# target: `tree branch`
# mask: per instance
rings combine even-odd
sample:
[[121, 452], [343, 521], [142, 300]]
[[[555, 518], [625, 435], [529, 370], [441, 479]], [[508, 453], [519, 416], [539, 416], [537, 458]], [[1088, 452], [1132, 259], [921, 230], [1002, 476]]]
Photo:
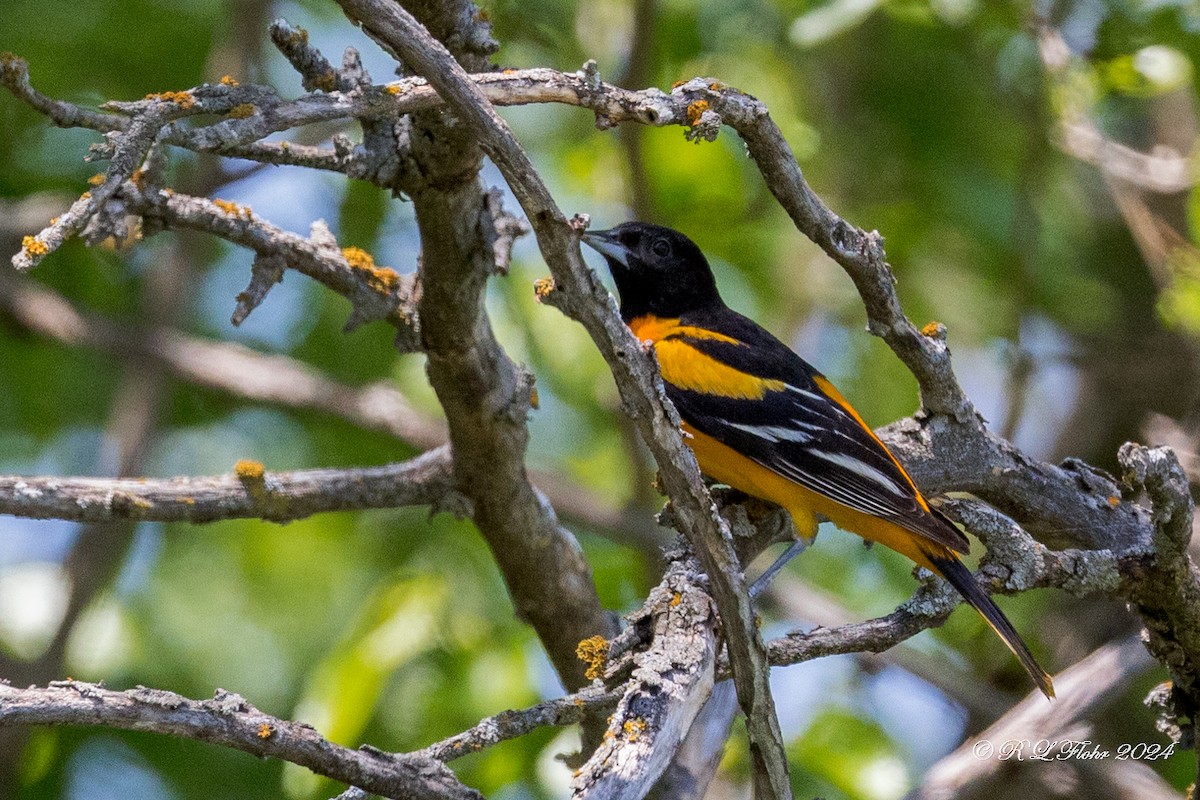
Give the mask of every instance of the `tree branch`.
[[199, 478], [133, 479], [0, 476], [0, 513], [36, 519], [61, 519], [85, 522], [124, 520], [203, 523], [229, 519], [258, 518], [279, 522], [299, 519], [319, 512], [392, 508], [414, 505], [432, 505], [437, 509], [469, 514], [470, 504], [456, 492], [449, 447], [442, 446], [409, 461], [378, 467], [351, 469], [321, 469], [287, 472], [266, 472], [258, 462], [240, 462], [234, 474]]
[[59, 681], [45, 688], [20, 689], [0, 684], [0, 726], [33, 724], [54, 725], [99, 725], [110, 728], [145, 731], [203, 741], [239, 750], [261, 758], [277, 758], [303, 766], [317, 773], [396, 800], [425, 799], [481, 800], [480, 794], [462, 785], [449, 769], [431, 758], [388, 754], [374, 749], [352, 750], [329, 742], [308, 725], [283, 720], [260, 712], [238, 695], [219, 690], [211, 701], [194, 701], [168, 691], [140, 688], [122, 692], [111, 691], [97, 685], [73, 681]]
[[386, 267], [379, 267], [360, 253], [341, 249], [323, 221], [316, 221], [308, 238], [284, 231], [257, 216], [250, 208], [223, 201], [189, 196], [166, 190], [143, 192], [135, 184], [127, 183], [121, 193], [130, 211], [164, 227], [203, 231], [250, 249], [260, 256], [280, 258], [290, 267], [325, 285], [350, 300], [353, 309], [346, 328], [351, 329], [372, 320], [384, 320], [397, 328], [397, 346], [403, 353], [417, 349], [415, 303], [418, 292], [414, 275], [401, 275]]
[[619, 800], [644, 797], [667, 768], [712, 690], [718, 645], [716, 629], [717, 622], [706, 587], [707, 579], [693, 558], [675, 560], [639, 611], [631, 615], [625, 637], [648, 638], [648, 645], [609, 660], [604, 669], [605, 680], [621, 683], [621, 699], [609, 720], [603, 742], [572, 780], [573, 797], [591, 800]]

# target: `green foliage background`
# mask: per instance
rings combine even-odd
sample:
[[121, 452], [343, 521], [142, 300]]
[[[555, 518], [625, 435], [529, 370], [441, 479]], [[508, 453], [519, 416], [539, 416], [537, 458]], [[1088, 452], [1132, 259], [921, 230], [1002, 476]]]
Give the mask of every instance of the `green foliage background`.
[[[908, 315], [945, 322], [967, 390], [993, 422], [1039, 458], [1079, 457], [1112, 468], [1118, 443], [1143, 437], [1152, 412], [1196, 433], [1200, 274], [1192, 247], [1198, 229], [1196, 192], [1153, 199], [1153, 209], [1182, 236], [1158, 272], [1147, 265], [1098, 172], [1052, 145], [1061, 114], [1084, 107], [1111, 136], [1143, 150], [1167, 136], [1194, 136], [1199, 13], [1194, 3], [986, 3], [970, 0], [805, 3], [788, 0], [661, 0], [653, 5], [651, 47], [637, 59], [649, 86], [712, 75], [767, 102], [815, 189], [846, 219], [883, 232]], [[499, 711], [560, 692], [532, 632], [517, 621], [486, 547], [468, 522], [412, 511], [323, 516], [291, 524], [141, 525], [119, 572], [71, 634], [68, 673], [119, 688], [140, 683], [203, 697], [224, 686], [271, 713], [310, 721], [337, 742], [416, 749]], [[874, 425], [915, 411], [915, 383], [882, 343], [864, 333], [864, 313], [848, 279], [790, 226], [734, 136], [692, 146], [678, 129], [597, 132], [581, 110], [545, 107], [505, 111], [562, 205], [608, 227], [639, 212], [687, 232], [710, 254], [726, 296], [826, 371]], [[377, 82], [389, 78], [387, 60], [329, 4], [318, 2], [5, 2], [0, 47], [28, 58], [35, 85], [51, 96], [88, 104], [192, 86], [228, 73], [299, 94], [299, 81], [267, 43], [265, 22], [279, 15], [307, 26], [333, 61], [346, 43], [360, 47]], [[785, 669], [777, 694], [789, 735], [798, 796], [890, 800], [912, 786], [932, 761], [986, 721], [947, 694], [892, 666], [879, 673], [849, 658]], [[558, 471], [648, 518], [659, 502], [623, 436], [614, 386], [582, 330], [532, 299], [531, 282], [546, 271], [530, 241], [521, 244], [510, 277], [492, 283], [489, 309], [508, 352], [537, 373], [541, 407], [532, 417], [531, 463]], [[0, 795], [28, 798], [310, 798], [337, 792], [306, 773], [199, 744], [94, 730], [38, 730]], [[426, 409], [437, 411], [418, 356], [395, 356], [383, 325], [342, 334], [348, 304], [292, 273], [239, 331], [227, 322], [251, 261], [245, 253], [196, 237], [183, 237], [187, 276], [179, 328], [297, 357], [344, 382], [394, 381]], [[78, 474], [94, 471], [123, 365], [117, 360], [34, 336], [0, 313], [0, 472]], [[269, 469], [384, 463], [414, 455], [412, 448], [315, 412], [289, 413], [174, 382], [146, 472], [155, 475], [224, 473], [241, 457], [262, 460]], [[371, 187], [281, 167], [218, 190], [298, 232], [323, 216], [340, 238], [407, 272], [418, 250], [410, 209]], [[627, 74], [634, 6], [624, 0], [485, 3], [501, 45], [498, 64], [573, 69], [593, 57], [608, 80]], [[0, 624], [0, 649], [9, 659], [33, 659], [48, 640], [74, 525], [0, 519], [0, 608], [49, 610], [41, 627]], [[0, 201], [46, 193], [65, 204], [98, 168], [81, 160], [95, 134], [59, 129], [7, 96], [0, 100]], [[82, 308], [133, 323], [143, 288], [164, 250], [161, 235], [124, 254], [70, 243], [32, 275]], [[887, 613], [913, 589], [909, 564], [830, 530], [791, 572], [832, 595], [860, 618]], [[1047, 665], [1059, 670], [1133, 624], [1119, 607], [1040, 593], [1003, 602]], [[464, 780], [494, 798], [555, 797], [568, 777], [552, 755], [572, 749], [572, 732], [545, 731], [454, 763]], [[1022, 675], [976, 617], [964, 612], [914, 643], [926, 656], [1013, 700], [1026, 690]], [[576, 525], [605, 604], [621, 612], [635, 606], [655, 579], [655, 555]], [[1161, 740], [1139, 699], [1163, 674], [1153, 670], [1096, 720], [1096, 738], [1109, 744]], [[1046, 77], [1031, 24], [1034, 9], [1056, 21], [1082, 57], [1064, 83]], [[176, 177], [183, 188], [213, 167], [213, 161], [176, 154]], [[734, 784], [745, 776], [744, 744], [736, 735], [721, 775]], [[1153, 763], [1177, 787], [1188, 784], [1191, 757]], [[905, 693], [915, 693], [928, 726], [895, 719]], [[630, 170], [629, 139], [640, 149], [645, 173]], [[1169, 58], [1146, 65], [1146, 47]]]

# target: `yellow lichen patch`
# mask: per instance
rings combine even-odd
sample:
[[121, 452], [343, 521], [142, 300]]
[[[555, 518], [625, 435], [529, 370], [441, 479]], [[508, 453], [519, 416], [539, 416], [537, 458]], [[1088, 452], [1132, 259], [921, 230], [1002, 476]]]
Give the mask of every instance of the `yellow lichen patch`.
[[1115, 495], [1107, 497], [1107, 501], [1110, 506], [1114, 508], [1118, 506], [1121, 502], [1119, 496]]
[[931, 338], [935, 338], [939, 336], [943, 327], [941, 323], [936, 321], [930, 321], [921, 329], [921, 333], [925, 336]]
[[389, 83], [384, 86], [384, 91], [394, 96], [401, 94], [401, 86], [397, 83]]
[[45, 255], [49, 252], [49, 248], [47, 244], [36, 237], [27, 235], [22, 238], [22, 250], [32, 256], [41, 256]]
[[213, 200], [213, 204], [224, 213], [234, 217], [249, 219], [251, 215], [251, 209], [247, 206], [240, 205], [234, 202], [217, 198]]
[[265, 471], [264, 465], [260, 462], [252, 460], [243, 459], [236, 462], [234, 469], [235, 474], [241, 479], [245, 481], [261, 481], [264, 479]]
[[516, 73], [517, 71], [516, 69], [508, 68], [503, 70], [502, 69], [502, 74], [507, 75], [511, 75]]
[[89, 191], [85, 191], [80, 195], [80, 199], [86, 200], [90, 200], [93, 194]]
[[49, 221], [51, 225], [56, 225], [62, 217], [56, 216], [52, 217]]
[[725, 84], [720, 81], [714, 81], [709, 84], [708, 88], [712, 91], [721, 91], [729, 87]]
[[600, 677], [603, 673], [603, 669], [607, 655], [609, 644], [604, 637], [597, 635], [580, 641], [576, 650], [576, 657], [588, 665], [584, 675], [589, 681]]
[[261, 739], [268, 739], [274, 734], [274, 728], [268, 723], [263, 722], [259, 727], [256, 735]]
[[380, 267], [373, 270], [369, 271], [367, 280], [372, 289], [383, 294], [394, 294], [400, 285], [400, 276], [395, 270], [385, 267]]
[[373, 257], [366, 251], [357, 247], [347, 247], [342, 250], [343, 255], [352, 268], [362, 270], [374, 270], [376, 267]]
[[347, 247], [341, 251], [352, 269], [362, 274], [370, 288], [380, 294], [393, 294], [400, 285], [400, 275], [394, 270], [387, 267], [378, 267], [370, 254], [361, 248], [353, 247]]
[[237, 119], [243, 119], [251, 116], [256, 112], [256, 107], [250, 103], [243, 103], [235, 106], [227, 113], [229, 117]]
[[687, 108], [687, 118], [689, 126], [697, 126], [703, 113], [709, 109], [709, 103], [705, 100], [698, 100], [689, 104]]
[[106, 177], [105, 173], [96, 173], [87, 180], [87, 182], [90, 186], [97, 187], [104, 183]]
[[130, 181], [139, 188], [143, 188], [143, 183], [145, 176], [145, 169], [137, 169], [130, 177]]
[[539, 403], [539, 398], [536, 386], [530, 386], [530, 404], [532, 408], [536, 410], [540, 408]]
[[185, 109], [192, 108], [195, 104], [195, 99], [189, 91], [168, 91], [167, 92], [153, 93], [147, 94], [143, 99], [150, 100], [157, 100], [174, 103]]
[[682, 594], [678, 592], [675, 592], [672, 597], [669, 604], [671, 607], [675, 607], [679, 606], [682, 602]]
[[230, 75], [226, 74], [219, 79], [219, 83], [226, 86], [235, 87], [240, 85], [239, 81], [234, 78]]
[[646, 730], [648, 726], [645, 720], [635, 718], [624, 722], [622, 728], [626, 738], [629, 742], [635, 742], [639, 739], [641, 734]]
[[554, 279], [550, 277], [543, 277], [536, 280], [534, 284], [534, 291], [537, 299], [540, 303], [550, 296], [556, 289]]
[[685, 80], [677, 80], [671, 84], [671, 89], [673, 90], [682, 86], [688, 82]]

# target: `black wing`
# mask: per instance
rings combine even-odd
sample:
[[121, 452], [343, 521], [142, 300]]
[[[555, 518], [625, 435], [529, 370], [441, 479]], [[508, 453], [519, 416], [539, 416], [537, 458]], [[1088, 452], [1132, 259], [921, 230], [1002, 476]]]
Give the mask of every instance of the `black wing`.
[[683, 321], [717, 331], [737, 340], [738, 344], [712, 339], [680, 337], [684, 342], [708, 356], [752, 375], [782, 382], [784, 389], [766, 392], [762, 399], [745, 400], [665, 385], [668, 394], [683, 419], [698, 430], [796, 483], [857, 511], [889, 520], [956, 551], [967, 552], [968, 542], [958, 529], [922, 502], [914, 484], [885, 447], [859, 418], [821, 386], [836, 392], [820, 374], [777, 339], [751, 321], [725, 308], [718, 317]]

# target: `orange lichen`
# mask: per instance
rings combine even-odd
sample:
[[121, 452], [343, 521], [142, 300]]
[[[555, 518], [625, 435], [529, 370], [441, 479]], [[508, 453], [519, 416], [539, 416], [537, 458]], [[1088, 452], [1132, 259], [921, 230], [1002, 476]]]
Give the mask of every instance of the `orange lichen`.
[[195, 104], [195, 97], [188, 91], [168, 91], [164, 92], [147, 94], [143, 99], [150, 100], [158, 100], [177, 104], [184, 109], [191, 109]]
[[625, 721], [621, 727], [626, 737], [629, 742], [635, 742], [639, 739], [641, 734], [646, 730], [648, 726], [645, 720], [637, 718]]
[[588, 665], [584, 675], [589, 681], [600, 677], [603, 673], [603, 669], [608, 651], [609, 643], [604, 637], [597, 635], [580, 641], [576, 650], [576, 657]]
[[235, 87], [240, 85], [239, 81], [234, 78], [230, 75], [226, 74], [219, 79], [219, 83], [226, 86]]
[[709, 103], [705, 100], [698, 100], [689, 104], [687, 108], [687, 117], [688, 125], [693, 127], [698, 124], [703, 113], [709, 109]]
[[512, 68], [507, 68], [502, 70], [502, 74], [506, 75], [510, 75], [514, 74], [518, 71]]
[[682, 86], [688, 82], [685, 80], [677, 80], [671, 84], [671, 89], [673, 90]]
[[360, 248], [354, 246], [343, 248], [342, 253], [352, 268], [362, 270], [371, 270], [376, 269], [376, 265], [372, 256], [366, 251]]
[[49, 247], [47, 244], [36, 237], [27, 235], [22, 238], [22, 250], [32, 256], [41, 256], [46, 255], [49, 251]]
[[709, 84], [708, 88], [712, 91], [721, 91], [727, 88], [727, 85], [719, 81], [714, 81]]
[[943, 328], [942, 323], [935, 321], [930, 321], [921, 329], [921, 333], [925, 336], [931, 338], [935, 338], [941, 335]]
[[250, 208], [231, 201], [215, 198], [212, 203], [220, 210], [231, 216], [245, 219], [249, 219], [252, 213]]
[[57, 216], [50, 218], [49, 223], [52, 225], [56, 225], [62, 217]]
[[251, 116], [256, 112], [256, 107], [250, 103], [241, 103], [230, 109], [227, 116], [237, 119], [243, 119]]
[[143, 183], [145, 176], [145, 170], [138, 168], [130, 177], [130, 181], [139, 188], [143, 188]]
[[1107, 498], [1107, 501], [1110, 506], [1114, 508], [1118, 506], [1121, 502], [1120, 497], [1116, 495], [1112, 495]]
[[256, 735], [261, 739], [268, 739], [274, 734], [274, 728], [268, 723], [263, 722], [259, 727]]
[[90, 186], [97, 187], [104, 183], [106, 177], [105, 173], [96, 173], [87, 180], [87, 182]]
[[234, 471], [238, 478], [244, 481], [252, 481], [259, 482], [263, 480], [265, 475], [265, 469], [263, 463], [253, 460], [243, 459], [236, 462], [234, 467]]
[[669, 604], [671, 607], [675, 607], [679, 606], [682, 602], [682, 594], [678, 592], [675, 592], [672, 597]]
[[534, 285], [535, 296], [540, 303], [547, 298], [555, 291], [556, 287], [553, 277], [544, 277], [536, 280]]
[[85, 191], [80, 195], [80, 199], [86, 200], [90, 200], [93, 194], [89, 191]]
[[539, 398], [536, 386], [530, 386], [530, 404], [533, 409], [539, 409]]
[[401, 94], [401, 86], [397, 83], [389, 83], [383, 87], [385, 92], [394, 96]]
[[393, 294], [400, 284], [400, 276], [396, 271], [390, 268], [377, 266], [372, 256], [366, 251], [356, 247], [347, 247], [341, 251], [352, 269], [362, 274], [371, 289], [382, 294]]

